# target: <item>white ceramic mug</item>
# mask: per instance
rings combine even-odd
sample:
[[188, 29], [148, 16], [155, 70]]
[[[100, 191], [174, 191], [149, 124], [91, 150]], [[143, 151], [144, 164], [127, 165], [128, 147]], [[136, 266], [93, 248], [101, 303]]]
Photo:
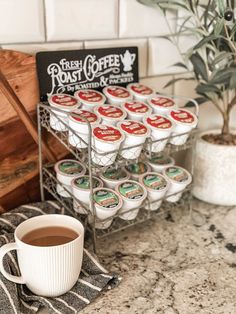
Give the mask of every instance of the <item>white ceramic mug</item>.
[[[31, 218], [21, 223], [14, 231], [15, 242], [6, 244], [0, 248], [0, 272], [9, 280], [19, 284], [25, 284], [35, 294], [48, 297], [55, 297], [63, 294], [71, 289], [78, 279], [81, 269], [83, 254], [84, 232], [84, 227], [79, 221], [72, 217], [64, 215], [51, 214], [53, 215], [44, 215]], [[67, 243], [54, 246], [36, 246], [27, 244], [21, 240], [27, 233], [40, 228], [51, 227], [59, 227], [68, 228], [78, 233], [78, 237]], [[17, 257], [21, 276], [14, 276], [5, 271], [3, 265], [3, 259], [6, 253], [13, 250], [17, 250]]]

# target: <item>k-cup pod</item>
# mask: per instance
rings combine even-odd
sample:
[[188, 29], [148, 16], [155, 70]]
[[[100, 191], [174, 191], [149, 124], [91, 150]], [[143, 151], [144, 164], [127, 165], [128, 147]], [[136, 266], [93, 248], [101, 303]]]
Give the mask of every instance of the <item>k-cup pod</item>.
[[168, 137], [169, 137], [172, 131], [173, 127], [173, 123], [168, 119], [164, 116], [154, 114], [144, 119], [144, 123], [150, 128], [151, 132], [151, 144], [150, 142], [151, 147], [150, 148], [152, 152], [161, 152], [165, 147], [168, 141]]
[[[196, 127], [198, 122], [198, 117], [197, 119], [196, 115], [185, 109], [180, 109], [176, 110], [172, 110], [169, 115], [169, 117], [174, 123], [175, 124], [173, 128], [172, 135], [173, 136], [170, 141], [171, 144], [176, 145], [182, 145], [187, 141], [189, 134], [190, 131]], [[180, 135], [184, 133], [188, 133], [183, 135]], [[180, 134], [179, 136], [177, 135]]]
[[154, 90], [149, 87], [139, 83], [131, 83], [127, 85], [127, 88], [136, 101], [145, 102], [151, 97], [154, 95]]
[[[121, 198], [118, 194], [118, 193], [110, 189], [106, 188], [96, 188], [98, 189], [94, 189], [93, 195], [93, 199], [96, 213], [96, 218], [102, 221], [96, 221], [95, 224], [95, 228], [98, 229], [104, 229], [109, 228], [113, 220], [113, 216], [119, 211], [123, 204], [123, 202]], [[108, 218], [111, 217], [111, 219], [105, 220], [106, 219]]]
[[[89, 208], [90, 202], [90, 179], [88, 175], [83, 175], [77, 177], [73, 179], [71, 183], [73, 196], [78, 199], [80, 202], [79, 204], [74, 198], [73, 202], [73, 207], [75, 211], [81, 214], [85, 214], [88, 212], [83, 208], [85, 207]], [[102, 180], [94, 176], [92, 178], [92, 183], [93, 189], [103, 187], [103, 183]]]
[[167, 168], [174, 165], [175, 164], [175, 160], [172, 157], [161, 154], [162, 155], [155, 156], [151, 158], [147, 161], [150, 166], [151, 166], [152, 170], [152, 171], [156, 172], [160, 172], [161, 173]]
[[171, 166], [167, 168], [166, 168], [163, 173], [165, 177], [169, 180], [170, 184], [170, 186], [168, 190], [166, 195], [169, 196], [167, 195], [175, 194], [166, 198], [167, 201], [172, 202], [176, 202], [180, 199], [182, 195], [182, 191], [190, 184], [192, 180], [192, 176], [191, 175], [188, 171], [181, 167], [177, 166]]
[[119, 86], [108, 86], [103, 89], [103, 92], [106, 97], [107, 97], [108, 103], [109, 103], [113, 105], [120, 105], [124, 102], [128, 100], [132, 99], [132, 97], [130, 93], [126, 88]]
[[93, 145], [92, 150], [92, 160], [95, 164], [103, 166], [108, 166], [114, 163], [115, 160], [117, 156], [118, 150], [122, 141], [124, 140], [124, 136], [122, 132], [117, 128], [113, 126], [102, 125], [98, 125], [93, 128], [92, 133], [93, 137], [92, 138]]
[[162, 115], [167, 115], [171, 112], [170, 111], [176, 108], [176, 105], [173, 99], [164, 96], [158, 95], [154, 95], [153, 97], [149, 98], [147, 102], [148, 102], [149, 106], [152, 108], [154, 113]]
[[115, 168], [109, 169], [108, 169], [102, 173], [101, 174], [101, 178], [102, 180], [105, 184], [105, 186], [111, 189], [115, 189], [115, 186], [119, 183], [129, 180], [130, 176], [126, 170], [122, 167], [120, 169], [120, 167], [116, 169]]
[[94, 110], [97, 115], [102, 119], [102, 124], [109, 125], [115, 125], [120, 121], [124, 120], [125, 119], [127, 114], [126, 113], [124, 110], [119, 107], [111, 105], [99, 105], [101, 106], [97, 106]]
[[127, 171], [130, 176], [131, 179], [137, 181], [139, 181], [139, 177], [144, 174], [150, 171], [151, 171], [151, 167], [146, 163], [142, 162], [138, 162], [136, 163], [130, 164], [127, 166], [125, 166], [125, 170]]
[[128, 181], [120, 183], [116, 186], [116, 191], [123, 200], [123, 204], [119, 212], [120, 213], [119, 217], [124, 220], [131, 220], [135, 219], [138, 214], [140, 207], [147, 196], [147, 192], [145, 188], [139, 183], [135, 181], [130, 180], [126, 180]]
[[144, 142], [146, 141], [146, 139], [150, 134], [150, 132], [148, 128], [142, 123], [138, 121], [128, 120], [124, 120], [126, 121], [119, 122], [117, 125], [122, 131], [126, 137], [121, 145], [121, 149], [120, 153], [123, 158], [128, 159], [134, 159], [138, 158], [142, 150]]
[[74, 96], [80, 101], [82, 105], [82, 109], [93, 111], [93, 110], [96, 105], [101, 105], [105, 103], [105, 96], [101, 93], [95, 90], [91, 89], [82, 89], [84, 90], [79, 90], [75, 92]]
[[127, 101], [122, 104], [121, 107], [122, 108], [127, 112], [127, 118], [131, 120], [140, 121], [142, 122], [144, 118], [152, 114], [152, 110], [148, 105], [143, 102], [137, 101]]
[[[68, 139], [70, 144], [75, 147], [80, 148], [85, 148], [88, 146], [89, 132], [89, 127], [86, 120], [84, 119], [87, 119], [91, 126], [91, 127], [95, 125], [96, 124], [100, 123], [100, 118], [94, 113], [90, 111], [79, 109], [80, 110], [73, 111], [71, 115], [69, 117], [69, 125], [71, 128], [76, 134], [76, 135], [71, 131], [69, 129], [68, 135]], [[76, 114], [80, 116], [77, 117], [72, 114]]]
[[[154, 172], [148, 172], [143, 175], [139, 178], [139, 182], [144, 186], [147, 191], [148, 198], [150, 205], [150, 210], [154, 211], [158, 209], [161, 205], [162, 201], [162, 199], [165, 195], [169, 187], [169, 183], [167, 179], [162, 175], [158, 173]], [[149, 209], [148, 207], [144, 209]]]
[[51, 107], [61, 110], [62, 110], [66, 113], [60, 112], [57, 110], [52, 110], [53, 114], [50, 113], [50, 124], [51, 128], [57, 131], [67, 131], [68, 119], [68, 112], [71, 112], [78, 108], [79, 108], [80, 104], [78, 100], [74, 97], [70, 95], [64, 94], [53, 94], [48, 98], [48, 102]]
[[65, 197], [71, 197], [69, 193], [67, 191], [71, 192], [72, 195], [71, 181], [76, 177], [80, 175], [84, 175], [86, 172], [86, 167], [81, 163], [75, 160], [71, 159], [64, 159], [66, 160], [61, 160], [56, 163], [54, 167], [58, 181], [63, 185], [57, 184], [57, 193], [62, 196]]

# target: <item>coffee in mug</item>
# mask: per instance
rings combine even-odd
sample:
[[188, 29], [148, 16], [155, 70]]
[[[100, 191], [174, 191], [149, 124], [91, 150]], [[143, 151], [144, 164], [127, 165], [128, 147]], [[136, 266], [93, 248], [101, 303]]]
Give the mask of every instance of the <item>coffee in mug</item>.
[[[55, 297], [64, 294], [72, 288], [78, 279], [81, 268], [83, 255], [84, 229], [83, 225], [76, 219], [70, 216], [53, 214], [39, 216], [28, 219], [20, 224], [14, 231], [15, 242], [6, 244], [0, 248], [0, 272], [9, 280], [21, 284], [25, 284], [35, 294], [47, 297]], [[13, 250], [17, 250], [17, 258], [21, 276], [14, 276], [10, 274], [4, 269], [3, 262], [4, 255]]]

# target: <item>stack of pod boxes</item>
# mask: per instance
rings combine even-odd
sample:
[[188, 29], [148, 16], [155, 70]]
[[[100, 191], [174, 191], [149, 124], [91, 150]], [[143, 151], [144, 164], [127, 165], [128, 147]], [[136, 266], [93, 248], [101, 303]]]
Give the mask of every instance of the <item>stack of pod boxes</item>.
[[[118, 86], [109, 86], [104, 88], [102, 93], [95, 90], [79, 90], [74, 95], [58, 94], [50, 96], [48, 100], [53, 109], [50, 115], [50, 125], [55, 131], [62, 132], [68, 131], [68, 140], [71, 145], [80, 149], [86, 149], [90, 139], [92, 146], [92, 162], [98, 166], [110, 166], [115, 163], [118, 153], [125, 159], [131, 160], [139, 157], [148, 138], [154, 156], [145, 163], [141, 162], [131, 164], [123, 168], [110, 168], [101, 174], [101, 178], [93, 177], [93, 199], [95, 206], [97, 218], [106, 221], [96, 223], [96, 228], [101, 229], [107, 228], [111, 225], [113, 216], [118, 213], [120, 218], [126, 220], [133, 220], [137, 216], [140, 206], [150, 210], [158, 210], [165, 195], [168, 202], [177, 202], [181, 197], [183, 191], [192, 179], [188, 171], [174, 164], [174, 159], [161, 153], [169, 140], [174, 145], [181, 145], [185, 143], [191, 130], [197, 126], [198, 119], [194, 114], [187, 110], [177, 107], [173, 99], [157, 94], [150, 88], [138, 83], [131, 83], [126, 88]], [[90, 181], [83, 164], [75, 160], [61, 160], [55, 166], [58, 181], [57, 192], [64, 197], [68, 197], [72, 195], [88, 208], [90, 201]], [[86, 214], [84, 208], [74, 200], [74, 209], [81, 214]], [[88, 121], [92, 129], [91, 139], [89, 135]], [[147, 197], [150, 202], [144, 202]]]

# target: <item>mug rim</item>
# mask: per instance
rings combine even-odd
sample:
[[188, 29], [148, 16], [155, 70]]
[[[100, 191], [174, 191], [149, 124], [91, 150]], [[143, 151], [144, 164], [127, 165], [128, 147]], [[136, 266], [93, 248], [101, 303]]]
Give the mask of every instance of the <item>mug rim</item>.
[[[50, 249], [58, 247], [62, 247], [70, 244], [75, 242], [84, 237], [84, 227], [82, 223], [77, 219], [73, 217], [68, 215], [56, 214], [43, 214], [45, 215], [40, 215], [32, 217], [29, 218], [19, 224], [16, 228], [14, 232], [15, 241], [19, 242], [22, 245], [33, 248], [38, 249]], [[23, 241], [21, 239], [18, 235], [20, 229], [33, 220], [44, 219], [49, 216], [56, 218], [54, 217], [61, 217], [58, 219], [64, 218], [69, 219], [67, 218], [71, 219], [79, 224], [82, 229], [82, 233], [80, 232], [76, 238], [71, 241], [68, 242], [63, 244], [48, 246], [39, 246], [33, 245], [26, 243]], [[56, 224], [54, 225], [53, 223], [53, 226], [56, 226]], [[41, 228], [40, 226], [38, 229]], [[33, 229], [34, 230], [38, 228]], [[74, 228], [73, 231], [75, 231]]]

